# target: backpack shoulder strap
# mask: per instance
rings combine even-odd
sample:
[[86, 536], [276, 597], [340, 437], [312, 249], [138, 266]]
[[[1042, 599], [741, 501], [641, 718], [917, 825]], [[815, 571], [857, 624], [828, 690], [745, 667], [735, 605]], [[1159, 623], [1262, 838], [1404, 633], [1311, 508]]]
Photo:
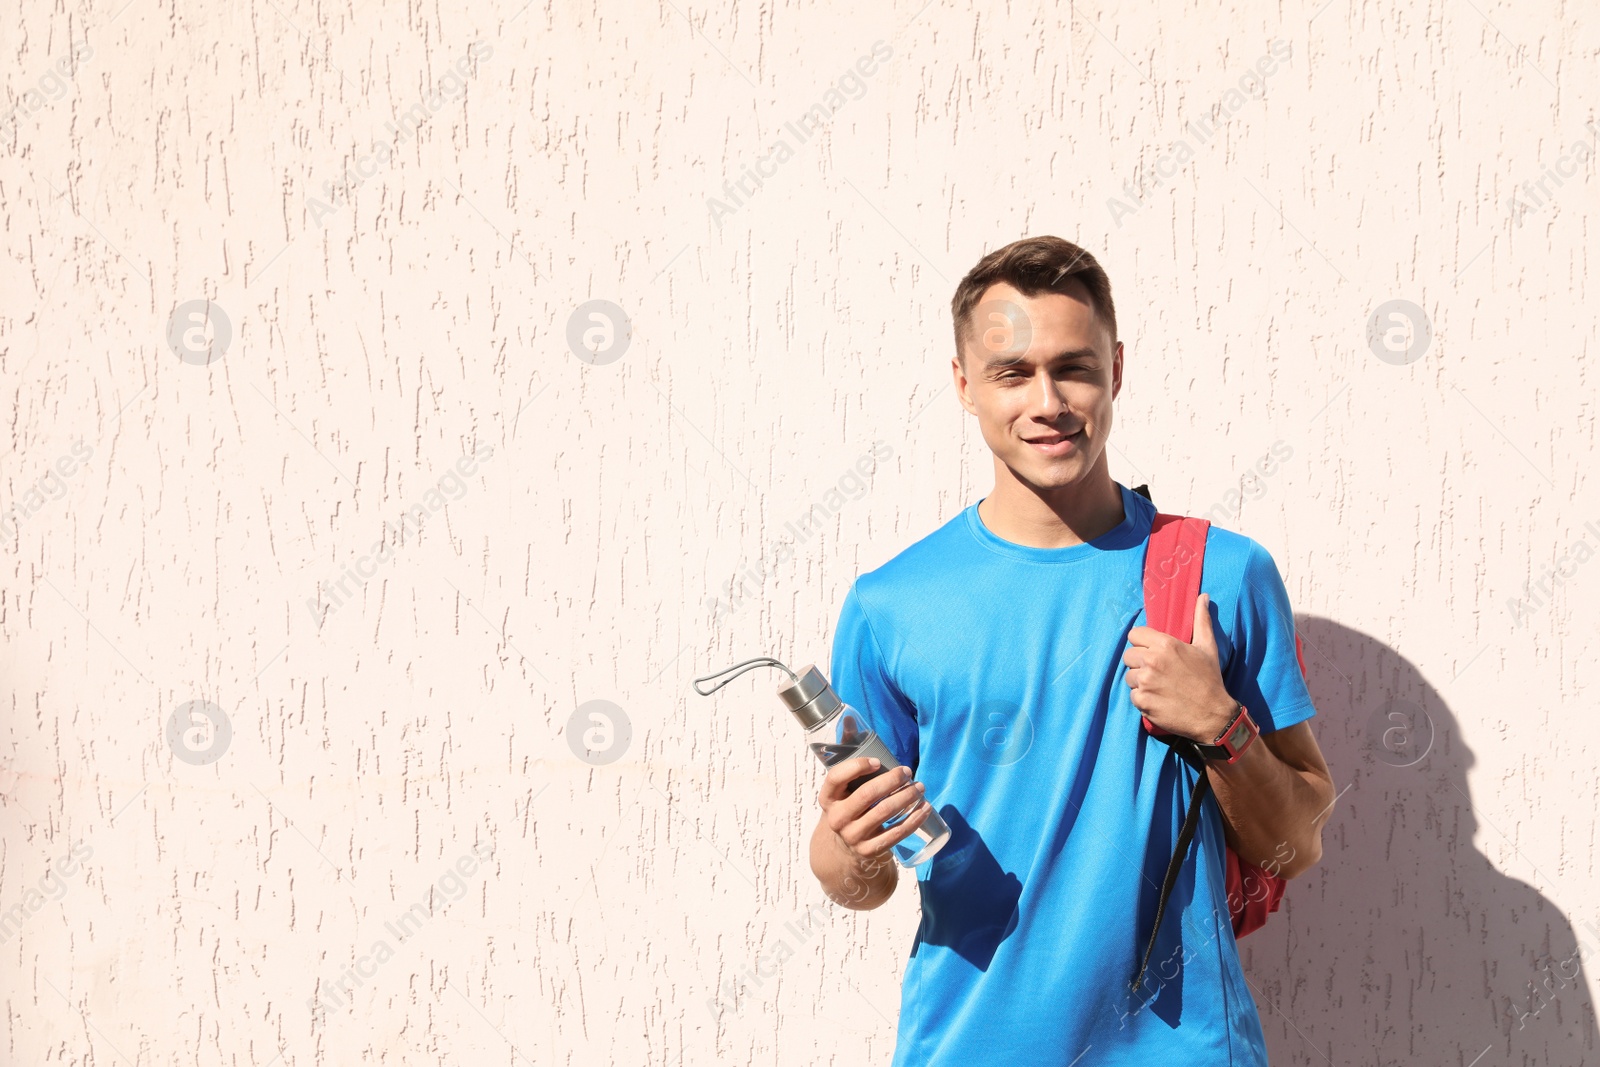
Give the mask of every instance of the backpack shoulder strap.
[[[1147, 625], [1186, 642], [1192, 641], [1195, 600], [1199, 593], [1209, 520], [1157, 513], [1153, 521], [1144, 563], [1144, 600]], [[1143, 981], [1171, 893], [1198, 826], [1199, 812], [1211, 785], [1191, 742], [1159, 730], [1144, 718], [1145, 729], [1169, 745], [1185, 760], [1195, 766], [1198, 774], [1160, 891], [1149, 938], [1129, 989], [1136, 991]]]
[[1159, 513], [1154, 518], [1144, 561], [1143, 590], [1147, 624], [1184, 642], [1192, 642], [1195, 601], [1199, 594], [1207, 538], [1210, 522], [1204, 519]]
[[[1154, 518], [1144, 563], [1144, 605], [1148, 625], [1187, 642], [1192, 642], [1194, 602], [1198, 596], [1210, 520], [1159, 513]], [[1302, 638], [1297, 628], [1294, 635], [1296, 659], [1303, 676], [1307, 674]], [[1149, 498], [1142, 485], [1137, 491]]]

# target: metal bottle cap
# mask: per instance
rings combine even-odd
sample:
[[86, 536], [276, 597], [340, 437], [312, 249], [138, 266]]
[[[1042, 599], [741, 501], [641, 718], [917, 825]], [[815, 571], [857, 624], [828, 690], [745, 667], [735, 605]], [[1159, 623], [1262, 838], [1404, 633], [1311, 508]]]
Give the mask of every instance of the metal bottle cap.
[[810, 731], [824, 724], [837, 715], [843, 703], [836, 694], [825, 676], [813, 665], [808, 664], [799, 670], [797, 680], [782, 682], [777, 689], [778, 695], [804, 729]]

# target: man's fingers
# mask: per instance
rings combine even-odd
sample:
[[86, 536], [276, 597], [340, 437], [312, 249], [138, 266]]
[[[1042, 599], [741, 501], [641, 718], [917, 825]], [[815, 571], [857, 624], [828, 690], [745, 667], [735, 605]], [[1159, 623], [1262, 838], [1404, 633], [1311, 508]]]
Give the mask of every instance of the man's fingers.
[[832, 802], [845, 797], [849, 783], [878, 769], [874, 765], [879, 761], [866, 757], [855, 757], [831, 766], [824, 777], [822, 787], [819, 793], [819, 802], [825, 807]]
[[830, 825], [839, 833], [850, 824], [862, 818], [867, 811], [886, 797], [906, 786], [910, 780], [909, 768], [897, 767], [879, 773], [849, 795], [833, 801], [827, 808]]
[[1216, 652], [1217, 646], [1212, 628], [1209, 610], [1209, 595], [1202, 593], [1197, 598], [1195, 607], [1194, 626], [1192, 644]]
[[844, 817], [844, 825], [839, 832], [848, 844], [854, 845], [880, 832], [882, 825], [907, 811], [920, 801], [924, 794], [922, 785], [886, 774], [870, 785], [876, 795], [860, 805], [856, 805], [857, 797], [852, 796], [848, 802], [853, 810], [847, 815], [843, 803], [835, 806], [835, 811]]
[[841, 802], [849, 810], [859, 813], [911, 781], [912, 773], [909, 767], [898, 766], [880, 772], [867, 781], [860, 784]]
[[1147, 626], [1141, 626], [1130, 629], [1128, 642], [1135, 647], [1143, 647], [1152, 643], [1152, 638], [1161, 632]]
[[866, 839], [856, 846], [857, 853], [869, 856], [876, 856], [886, 852], [893, 846], [913, 834], [925, 822], [932, 810], [932, 804], [925, 799], [919, 799], [903, 820], [888, 831]]
[[[912, 780], [911, 769], [903, 766], [885, 768], [868, 758], [856, 757], [828, 768], [819, 794], [819, 803], [824, 811], [824, 822], [846, 849], [860, 860], [893, 860], [886, 855], [892, 846], [915, 832], [925, 821], [933, 806], [924, 798], [925, 786]], [[884, 824], [895, 820], [895, 825], [885, 831]]]

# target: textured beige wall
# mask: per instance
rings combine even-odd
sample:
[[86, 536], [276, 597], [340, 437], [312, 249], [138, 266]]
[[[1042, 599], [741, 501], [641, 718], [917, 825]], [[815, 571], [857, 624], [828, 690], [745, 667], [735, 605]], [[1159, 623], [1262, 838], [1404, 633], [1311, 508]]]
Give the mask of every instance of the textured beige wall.
[[[1322, 868], [1292, 885], [1285, 911], [1241, 947], [1276, 1064], [1595, 1064], [1592, 981], [1565, 961], [1600, 948], [1595, 861], [1600, 494], [1595, 487], [1594, 256], [1600, 29], [1575, 5], [1509, 3], [1105, 6], [624, 3], [574, 6], [109, 2], [25, 4], [3, 16], [1, 369], [13, 406], [0, 447], [6, 714], [0, 755], [3, 1061], [21, 1064], [868, 1064], [888, 1061], [916, 893], [861, 916], [826, 905], [804, 861], [818, 773], [760, 677], [701, 700], [688, 680], [750, 654], [824, 660], [847, 584], [987, 491], [990, 459], [948, 388], [948, 297], [981, 253], [1025, 233], [1059, 233], [1093, 249], [1112, 272], [1129, 354], [1111, 469], [1170, 509], [1205, 512], [1263, 542], [1279, 562], [1308, 640], [1319, 732], [1341, 790]], [[817, 503], [834, 515], [798, 542], [788, 525]], [[1510, 606], [1555, 566], [1565, 572], [1525, 611]], [[1251, 476], [1275, 445], [1292, 457]]]

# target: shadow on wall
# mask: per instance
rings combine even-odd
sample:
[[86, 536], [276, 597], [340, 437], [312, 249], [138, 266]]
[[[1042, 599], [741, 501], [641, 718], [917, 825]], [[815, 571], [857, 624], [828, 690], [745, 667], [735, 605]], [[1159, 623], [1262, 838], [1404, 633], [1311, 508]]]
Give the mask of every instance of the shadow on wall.
[[[1600, 923], [1589, 905], [1551, 879], [1563, 857], [1495, 849], [1510, 857], [1503, 872], [1473, 845], [1477, 831], [1486, 842], [1504, 841], [1523, 819], [1479, 806], [1466, 781], [1474, 759], [1454, 713], [1416, 666], [1376, 639], [1327, 619], [1301, 616], [1296, 623], [1305, 643], [1308, 683], [1319, 713], [1312, 723], [1342, 796], [1323, 833], [1324, 853], [1320, 868], [1290, 883], [1282, 911], [1240, 945], [1242, 962], [1255, 993], [1273, 1065], [1426, 1063], [1464, 1067], [1506, 1064], [1600, 1065], [1595, 1016], [1581, 964], [1600, 951]], [[1493, 743], [1493, 734], [1473, 731], [1480, 744]], [[1469, 672], [1453, 689], [1471, 685]]]
[[1561, 857], [1522, 855], [1505, 846], [1504, 873], [1473, 845], [1476, 832], [1489, 844], [1518, 827], [1517, 813], [1479, 815], [1466, 780], [1473, 755], [1449, 706], [1416, 666], [1377, 639], [1327, 619], [1302, 615], [1296, 624], [1306, 644], [1307, 685], [1317, 706], [1316, 735], [1342, 796], [1324, 831], [1322, 866], [1290, 884], [1282, 911], [1239, 946], [1246, 975], [1254, 988], [1272, 1064], [1399, 1064], [1403, 1062], [1479, 1067], [1503, 1064], [1600, 1064], [1595, 1018], [1581, 964], [1600, 952], [1600, 925], [1585, 904], [1547, 877]]

